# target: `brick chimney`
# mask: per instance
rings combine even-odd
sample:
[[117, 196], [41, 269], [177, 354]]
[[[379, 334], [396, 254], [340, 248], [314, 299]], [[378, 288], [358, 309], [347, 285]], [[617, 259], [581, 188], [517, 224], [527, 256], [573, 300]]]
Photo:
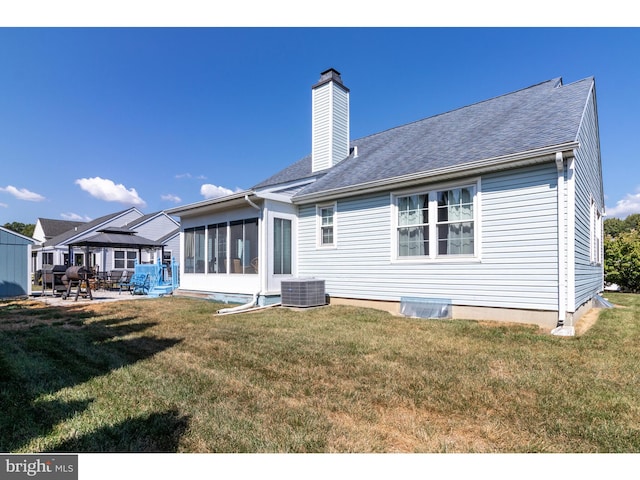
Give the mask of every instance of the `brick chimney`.
[[349, 154], [349, 89], [343, 85], [339, 72], [332, 68], [321, 73], [320, 79], [312, 88], [312, 171], [317, 172], [330, 168], [346, 158]]

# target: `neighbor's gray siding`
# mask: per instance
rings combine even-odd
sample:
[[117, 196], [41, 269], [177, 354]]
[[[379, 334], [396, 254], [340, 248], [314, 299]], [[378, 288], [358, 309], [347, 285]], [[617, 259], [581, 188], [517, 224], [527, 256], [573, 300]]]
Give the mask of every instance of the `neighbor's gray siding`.
[[600, 212], [604, 214], [604, 199], [599, 141], [595, 95], [593, 89], [587, 103], [578, 136], [580, 147], [576, 150], [575, 169], [575, 304], [575, 309], [602, 291], [604, 279], [603, 265], [593, 264], [591, 260], [590, 249], [591, 241], [590, 224], [590, 205], [592, 197]]
[[333, 249], [324, 249], [316, 247], [316, 205], [308, 205], [300, 207], [299, 236], [299, 277], [312, 276], [326, 280], [327, 294], [337, 297], [399, 301], [401, 296], [439, 297], [448, 298], [458, 305], [557, 310], [557, 176], [555, 164], [549, 164], [482, 176], [480, 189], [481, 257], [474, 261], [439, 263], [392, 263], [391, 241], [392, 229], [390, 194], [379, 194], [338, 201], [336, 224], [337, 247]]
[[172, 257], [178, 262], [180, 261], [180, 236], [181, 235], [177, 234], [168, 241], [165, 245], [164, 249], [165, 253], [171, 252]]
[[178, 225], [165, 215], [157, 215], [152, 219], [134, 227], [133, 230], [136, 231], [139, 236], [153, 240], [157, 240], [163, 237], [173, 230], [178, 229]]
[[22, 236], [14, 234], [3, 229], [0, 229], [0, 298], [26, 295], [30, 293], [29, 283], [30, 281], [30, 255], [32, 242]]

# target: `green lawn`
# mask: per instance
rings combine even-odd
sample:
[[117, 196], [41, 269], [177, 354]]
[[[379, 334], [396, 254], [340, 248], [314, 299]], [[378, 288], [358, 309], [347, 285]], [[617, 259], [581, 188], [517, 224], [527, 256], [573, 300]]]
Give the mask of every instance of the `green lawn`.
[[216, 316], [221, 305], [202, 300], [173, 297], [56, 308], [33, 301], [0, 302], [0, 452], [72, 451], [167, 452], [640, 452], [640, 295], [611, 294], [607, 297], [621, 307], [603, 311], [594, 327], [577, 337], [554, 337], [533, 327], [466, 321], [405, 319], [374, 310], [337, 306], [305, 310], [274, 308], [251, 314]]

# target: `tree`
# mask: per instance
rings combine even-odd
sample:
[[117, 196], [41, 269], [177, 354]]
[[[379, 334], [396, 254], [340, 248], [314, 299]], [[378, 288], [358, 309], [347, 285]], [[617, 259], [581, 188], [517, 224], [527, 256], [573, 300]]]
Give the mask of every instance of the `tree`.
[[605, 236], [610, 236], [614, 238], [625, 231], [626, 231], [626, 226], [625, 221], [617, 218], [609, 218], [604, 220], [603, 224], [603, 228]]
[[633, 230], [640, 231], [640, 214], [632, 214], [628, 216], [627, 216], [624, 221], [625, 227], [625, 232], [629, 232]]
[[615, 237], [607, 235], [604, 240], [604, 253], [605, 261], [604, 265], [605, 281], [609, 283], [614, 283], [618, 285], [623, 289], [635, 292], [640, 291], [640, 233], [635, 229], [631, 231], [622, 233]]
[[35, 229], [35, 224], [26, 224], [18, 222], [12, 222], [10, 223], [4, 223], [3, 227], [20, 234], [28, 237], [32, 237]]
[[615, 238], [622, 233], [629, 232], [635, 230], [640, 231], [640, 214], [631, 214], [623, 220], [616, 218], [609, 218], [603, 221], [603, 227], [605, 235], [609, 235]]

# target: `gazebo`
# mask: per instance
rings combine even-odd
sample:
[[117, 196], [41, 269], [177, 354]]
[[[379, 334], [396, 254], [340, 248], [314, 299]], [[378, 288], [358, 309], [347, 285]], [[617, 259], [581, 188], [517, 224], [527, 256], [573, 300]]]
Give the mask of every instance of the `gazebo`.
[[160, 249], [164, 254], [164, 245], [160, 242], [139, 236], [135, 232], [123, 227], [110, 227], [107, 229], [99, 230], [95, 235], [69, 244], [69, 259], [73, 262], [73, 248], [82, 248], [85, 252], [85, 258], [89, 258], [89, 249], [106, 248], [138, 249], [138, 264], [142, 259], [142, 250], [155, 250]]

